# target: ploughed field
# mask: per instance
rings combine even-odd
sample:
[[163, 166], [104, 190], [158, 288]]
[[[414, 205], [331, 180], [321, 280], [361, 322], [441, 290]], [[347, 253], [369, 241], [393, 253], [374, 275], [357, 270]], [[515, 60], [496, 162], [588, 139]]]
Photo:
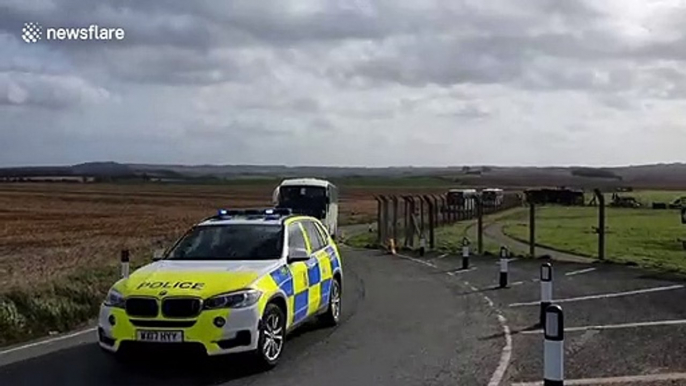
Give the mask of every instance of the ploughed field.
[[[24, 184], [0, 184], [0, 294], [8, 289], [47, 283], [78, 270], [108, 266], [116, 267], [121, 249], [131, 249], [133, 265], [147, 262], [156, 243], [170, 243], [190, 226], [202, 219], [214, 214], [218, 208], [269, 207], [274, 186], [270, 184], [232, 185], [168, 185], [146, 184], [125, 185], [105, 184], [28, 183]], [[376, 202], [372, 195], [398, 193], [393, 188], [355, 187], [340, 186], [340, 225], [374, 221], [376, 214]], [[440, 193], [441, 189], [434, 188], [431, 193]], [[413, 189], [405, 188], [403, 194]]]

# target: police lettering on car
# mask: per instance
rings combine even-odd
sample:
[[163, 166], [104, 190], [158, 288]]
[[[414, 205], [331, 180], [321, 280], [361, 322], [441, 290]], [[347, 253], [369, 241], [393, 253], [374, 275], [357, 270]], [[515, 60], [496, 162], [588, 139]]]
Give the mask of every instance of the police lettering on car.
[[161, 288], [170, 289], [175, 288], [200, 290], [204, 287], [204, 283], [196, 282], [166, 282], [158, 281], [152, 282], [144, 281], [137, 286], [137, 289], [141, 289], [145, 288], [156, 289]]

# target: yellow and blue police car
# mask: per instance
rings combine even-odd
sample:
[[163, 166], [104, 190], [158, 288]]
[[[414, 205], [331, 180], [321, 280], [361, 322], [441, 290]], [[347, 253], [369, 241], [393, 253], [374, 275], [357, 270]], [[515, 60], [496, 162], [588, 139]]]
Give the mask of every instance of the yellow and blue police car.
[[210, 356], [233, 353], [251, 353], [258, 364], [270, 368], [276, 365], [284, 349], [286, 334], [305, 322], [313, 320], [327, 326], [337, 326], [340, 317], [343, 274], [339, 249], [321, 222], [313, 217], [293, 215], [289, 209], [224, 210], [194, 226], [160, 257], [112, 285], [100, 309], [98, 327], [99, 347], [118, 356], [126, 355], [123, 349], [156, 347], [171, 348], [196, 348]]

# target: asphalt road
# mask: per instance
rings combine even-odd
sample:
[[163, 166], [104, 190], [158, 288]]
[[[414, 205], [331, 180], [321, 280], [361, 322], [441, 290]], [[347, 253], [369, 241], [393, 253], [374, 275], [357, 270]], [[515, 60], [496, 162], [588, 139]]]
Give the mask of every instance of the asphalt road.
[[487, 385], [499, 364], [505, 339], [500, 335], [502, 328], [494, 311], [479, 295], [464, 295], [468, 289], [457, 280], [431, 267], [372, 251], [359, 251], [343, 248], [345, 276], [342, 322], [336, 329], [305, 328], [289, 339], [280, 365], [274, 370], [263, 373], [253, 373], [241, 357], [221, 357], [203, 361], [195, 361], [185, 358], [149, 358], [134, 367], [118, 364], [98, 348], [91, 333], [62, 341], [56, 345], [42, 345], [26, 350], [30, 355], [20, 350], [12, 353], [12, 360], [0, 358], [0, 385], [292, 385]]
[[[551, 261], [554, 271], [553, 298], [564, 309], [565, 329], [571, 329], [565, 335], [565, 378], [586, 385], [603, 385], [596, 379], [624, 377], [627, 381], [612, 383], [619, 385], [686, 385], [686, 319], [686, 282], [682, 278], [653, 274], [637, 268], [616, 265]], [[507, 385], [541, 381], [543, 372], [543, 337], [538, 326], [539, 305], [520, 305], [540, 301], [541, 286], [538, 280], [540, 267], [545, 260], [518, 259], [509, 263], [509, 288], [499, 289], [499, 260], [494, 257], [477, 257], [470, 260], [471, 271], [461, 271], [461, 257], [451, 256], [440, 258], [433, 254], [422, 260], [441, 270], [452, 272], [454, 278], [470, 287], [462, 296], [470, 296], [477, 293], [488, 297], [502, 313], [511, 332], [513, 344], [512, 356], [504, 381]], [[649, 377], [640, 383], [628, 381], [638, 376]], [[502, 333], [492, 337], [502, 339]], [[660, 382], [659, 377], [668, 377]]]

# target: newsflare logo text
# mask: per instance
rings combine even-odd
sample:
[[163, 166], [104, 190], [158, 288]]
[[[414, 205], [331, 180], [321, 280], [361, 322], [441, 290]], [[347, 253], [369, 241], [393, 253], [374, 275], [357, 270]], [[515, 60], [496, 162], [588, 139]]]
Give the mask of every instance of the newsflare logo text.
[[71, 40], [82, 41], [94, 41], [123, 40], [125, 36], [125, 31], [121, 28], [104, 28], [94, 24], [87, 27], [56, 27], [45, 28], [39, 24], [34, 22], [28, 22], [23, 25], [21, 38], [27, 43], [35, 43], [42, 40], [59, 41]]

